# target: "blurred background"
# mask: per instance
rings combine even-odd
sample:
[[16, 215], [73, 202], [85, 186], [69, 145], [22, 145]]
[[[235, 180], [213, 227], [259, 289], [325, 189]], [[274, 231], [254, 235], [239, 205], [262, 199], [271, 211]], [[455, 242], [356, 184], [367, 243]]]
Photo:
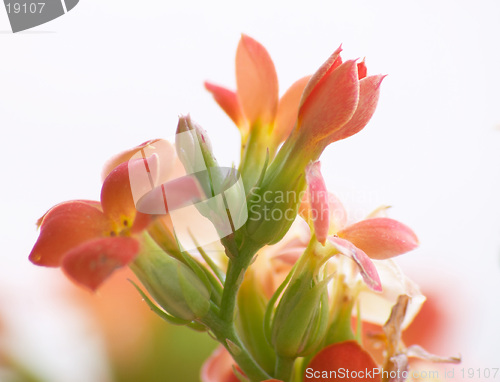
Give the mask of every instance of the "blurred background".
[[391, 205], [390, 216], [410, 225], [420, 237], [421, 248], [396, 260], [430, 297], [423, 320], [412, 329], [430, 349], [443, 355], [463, 355], [463, 368], [500, 368], [498, 353], [500, 312], [500, 56], [500, 3], [496, 1], [281, 1], [157, 1], [82, 0], [70, 13], [42, 26], [12, 35], [6, 13], [0, 10], [0, 132], [2, 147], [0, 243], [0, 381], [90, 382], [127, 381], [197, 381], [200, 365], [214, 347], [208, 336], [165, 325], [150, 312], [127, 281], [128, 273], [119, 271], [96, 296], [72, 285], [58, 270], [35, 267], [26, 259], [37, 237], [35, 222], [52, 205], [68, 199], [99, 199], [101, 166], [113, 154], [152, 138], [172, 137], [180, 114], [188, 113], [208, 131], [221, 164], [230, 165], [239, 158], [239, 133], [202, 86], [205, 79], [234, 88], [234, 55], [241, 32], [254, 37], [268, 49], [276, 65], [282, 94], [296, 79], [315, 71], [341, 43], [344, 58], [366, 57], [369, 74], [386, 73], [378, 109], [369, 125], [360, 134], [330, 146], [321, 157], [328, 187], [337, 194], [357, 219], [382, 204]]

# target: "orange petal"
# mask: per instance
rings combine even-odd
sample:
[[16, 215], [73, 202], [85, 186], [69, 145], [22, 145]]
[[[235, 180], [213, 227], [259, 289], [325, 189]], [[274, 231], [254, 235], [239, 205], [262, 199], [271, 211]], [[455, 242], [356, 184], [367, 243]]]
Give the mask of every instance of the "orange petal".
[[248, 128], [243, 112], [239, 99], [236, 92], [230, 90], [210, 83], [205, 81], [205, 88], [211, 93], [215, 100], [218, 104], [232, 120], [238, 127], [239, 129], [244, 131], [248, 129]]
[[56, 267], [60, 265], [63, 257], [67, 251], [89, 240], [108, 235], [112, 229], [111, 223], [101, 211], [102, 210], [91, 204], [98, 202], [78, 201], [71, 201], [57, 205], [47, 212], [42, 219], [40, 226], [40, 235], [29, 256], [30, 261], [37, 265]]
[[135, 239], [124, 237], [114, 237], [93, 240], [82, 244], [66, 253], [62, 262], [62, 268], [66, 275], [79, 284], [85, 286], [94, 291], [117, 269], [122, 267], [131, 262], [139, 250], [139, 244]]
[[414, 249], [418, 246], [418, 239], [414, 232], [407, 226], [395, 220], [387, 218], [373, 218], [364, 220], [347, 227], [338, 233], [338, 236], [350, 241], [357, 247], [363, 250], [370, 257], [374, 259], [387, 259], [407, 252]]
[[236, 58], [236, 70], [237, 92], [240, 101], [245, 115], [250, 126], [260, 123], [265, 125], [273, 122], [276, 114], [278, 101], [278, 83], [277, 76], [273, 62], [265, 48], [259, 43], [246, 35], [242, 35], [237, 49]]
[[[126, 162], [119, 165], [114, 169], [111, 172], [104, 181], [101, 191], [101, 203], [103, 208], [104, 214], [114, 221], [125, 226], [132, 226], [136, 213], [136, 211], [132, 194], [129, 173], [129, 163]], [[139, 159], [134, 162], [139, 164], [143, 164], [142, 160]]]
[[299, 111], [299, 115], [297, 128], [304, 140], [315, 142], [324, 139], [331, 141], [330, 137], [343, 127], [352, 117], [357, 107], [359, 92], [359, 81], [357, 77], [357, 67], [355, 61], [347, 61], [334, 70], [326, 74], [311, 91], [307, 99], [303, 100], [303, 104]]
[[359, 81], [359, 101], [355, 112], [351, 119], [339, 130], [337, 131], [328, 138], [329, 142], [332, 142], [347, 138], [357, 133], [364, 128], [374, 114], [378, 101], [380, 90], [380, 86], [382, 81], [385, 76], [381, 75], [367, 77]]
[[371, 260], [365, 252], [358, 248], [349, 241], [336, 237], [329, 237], [328, 240], [342, 255], [349, 257], [356, 263], [363, 279], [367, 286], [373, 290], [378, 292], [382, 291], [381, 281], [375, 266]]
[[273, 132], [275, 142], [279, 144], [286, 139], [294, 127], [296, 123], [298, 115], [299, 105], [303, 92], [311, 76], [306, 76], [295, 82], [284, 94], [279, 101], [276, 118], [275, 126]]
[[122, 163], [127, 162], [132, 156], [143, 148], [151, 144], [154, 144], [158, 139], [153, 140], [149, 140], [133, 148], [124, 151], [112, 157], [106, 162], [101, 174], [102, 181], [106, 180], [105, 179], [113, 169]]
[[[305, 371], [304, 377], [304, 381], [311, 382], [319, 381], [344, 382], [347, 380], [369, 382], [381, 382], [380, 374], [373, 374], [377, 367], [377, 365], [369, 354], [355, 341], [347, 341], [327, 346], [314, 356]], [[345, 373], [349, 373], [348, 377]]]
[[311, 216], [314, 226], [315, 234], [318, 241], [324, 245], [329, 231], [329, 215], [328, 192], [323, 178], [320, 171], [320, 162], [318, 161], [307, 166], [306, 171], [306, 178], [308, 186], [309, 200], [311, 212]]
[[300, 108], [302, 106], [313, 90], [322, 79], [329, 73], [334, 70], [342, 64], [342, 60], [340, 56], [340, 52], [342, 51], [341, 45], [322, 65], [311, 77], [304, 90], [300, 103]]

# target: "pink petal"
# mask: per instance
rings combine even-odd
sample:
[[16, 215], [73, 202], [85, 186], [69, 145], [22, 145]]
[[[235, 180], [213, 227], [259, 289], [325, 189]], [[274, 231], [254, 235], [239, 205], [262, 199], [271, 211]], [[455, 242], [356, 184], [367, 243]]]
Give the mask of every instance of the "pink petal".
[[205, 81], [205, 87], [213, 96], [215, 100], [218, 104], [239, 128], [244, 130], [248, 129], [240, 102], [236, 92], [230, 90], [210, 83]]
[[317, 85], [326, 75], [334, 70], [342, 64], [342, 60], [340, 56], [340, 52], [342, 51], [341, 45], [323, 64], [311, 77], [304, 90], [300, 103], [301, 108], [303, 104]]
[[302, 101], [302, 105], [299, 111], [297, 130], [303, 136], [302, 139], [313, 143], [324, 139], [330, 141], [330, 137], [342, 128], [353, 116], [358, 104], [359, 90], [359, 83], [357, 71], [357, 66], [355, 61], [347, 61], [334, 70], [326, 74], [316, 85], [311, 91], [308, 97]]
[[351, 119], [341, 128], [328, 137], [328, 141], [332, 142], [347, 138], [357, 133], [364, 128], [374, 114], [378, 101], [381, 83], [385, 76], [381, 75], [377, 75], [364, 78], [359, 81], [359, 100], [357, 108]]
[[79, 284], [85, 286], [94, 291], [117, 269], [125, 266], [132, 261], [139, 250], [139, 243], [134, 239], [126, 237], [115, 237], [111, 238], [106, 238], [89, 241], [71, 250], [65, 254], [62, 263], [62, 268], [66, 275]]
[[414, 232], [407, 226], [395, 220], [387, 218], [374, 218], [361, 221], [350, 226], [339, 232], [338, 236], [350, 241], [356, 246], [361, 249], [373, 259], [387, 259], [405, 253], [414, 249], [418, 246], [418, 239]]
[[333, 193], [329, 192], [328, 195], [329, 214], [330, 218], [330, 231], [336, 232], [342, 229], [345, 225], [347, 221], [347, 212], [341, 201], [336, 197]]
[[382, 290], [380, 279], [375, 266], [367, 254], [348, 241], [337, 237], [329, 237], [328, 240], [340, 253], [352, 259], [358, 266], [364, 281], [368, 287], [377, 292], [381, 292]]
[[105, 179], [113, 169], [122, 163], [126, 162], [138, 151], [142, 148], [147, 146], [157, 141], [156, 139], [154, 140], [149, 140], [145, 142], [140, 145], [124, 151], [112, 157], [106, 162], [101, 174], [102, 180], [103, 182]]
[[307, 165], [306, 172], [306, 178], [308, 186], [309, 200], [316, 238], [320, 242], [324, 245], [328, 234], [329, 226], [329, 216], [328, 193], [325, 183], [320, 170], [321, 165], [319, 161]]
[[196, 178], [192, 175], [188, 175], [163, 184], [144, 195], [137, 203], [137, 210], [145, 214], [162, 215], [174, 210], [193, 204], [205, 199], [205, 197]]
[[237, 92], [240, 101], [245, 115], [251, 127], [257, 123], [265, 125], [270, 124], [274, 121], [277, 109], [278, 99], [278, 83], [277, 76], [274, 65], [266, 49], [259, 43], [246, 35], [242, 35], [237, 49], [236, 58], [236, 70]]
[[95, 204], [98, 202], [80, 201], [72, 201], [57, 205], [48, 211], [40, 221], [40, 235], [29, 256], [30, 261], [38, 265], [55, 267], [60, 266], [63, 256], [70, 250], [89, 240], [105, 236], [109, 236], [112, 230], [112, 225], [109, 220]]
[[203, 364], [201, 372], [201, 382], [238, 382], [239, 380], [234, 374], [232, 369], [235, 364], [230, 354], [223, 346], [219, 346]]
[[159, 156], [159, 162], [161, 163], [160, 174], [162, 178], [168, 176], [172, 169], [175, 158], [175, 151], [173, 145], [168, 141], [161, 139], [148, 140], [142, 144], [130, 149], [124, 151], [114, 156], [106, 162], [102, 172], [102, 180], [104, 181], [111, 171], [119, 165], [132, 159], [135, 158], [149, 157], [154, 153]]
[[279, 101], [275, 124], [273, 132], [275, 142], [280, 143], [285, 140], [293, 129], [297, 121], [299, 105], [303, 92], [311, 76], [306, 76], [295, 82], [284, 94]]

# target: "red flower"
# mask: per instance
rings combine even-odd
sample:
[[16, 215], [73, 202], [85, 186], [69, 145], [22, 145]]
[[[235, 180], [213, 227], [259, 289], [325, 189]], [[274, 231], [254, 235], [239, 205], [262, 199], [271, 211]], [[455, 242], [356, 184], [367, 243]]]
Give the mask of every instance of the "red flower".
[[369, 354], [364, 350], [360, 346], [356, 341], [346, 341], [328, 346], [315, 355], [305, 370], [304, 378], [304, 382], [327, 381], [333, 382], [338, 381], [352, 380], [368, 382], [381, 382], [381, 377], [376, 364]]

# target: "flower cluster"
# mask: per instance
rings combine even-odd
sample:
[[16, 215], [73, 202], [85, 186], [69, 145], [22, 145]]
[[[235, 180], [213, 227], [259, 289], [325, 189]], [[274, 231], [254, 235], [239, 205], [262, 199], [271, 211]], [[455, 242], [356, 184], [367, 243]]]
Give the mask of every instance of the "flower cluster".
[[[417, 285], [405, 277], [392, 258], [417, 248], [419, 240], [408, 226], [386, 216], [386, 208], [379, 208], [362, 220], [354, 223], [338, 198], [326, 189], [319, 159], [327, 145], [357, 133], [365, 127], [375, 111], [384, 75], [367, 76], [365, 61], [342, 60], [339, 47], [313, 75], [298, 80], [279, 98], [278, 80], [273, 62], [264, 47], [252, 38], [242, 35], [236, 54], [236, 92], [207, 82], [205, 87], [241, 131], [241, 159], [238, 169], [219, 167], [206, 132], [187, 115], [180, 118], [175, 142], [151, 140], [113, 157], [105, 167], [100, 201], [76, 200], [55, 205], [38, 221], [40, 235], [30, 255], [30, 260], [37, 265], [61, 268], [73, 281], [94, 291], [118, 268], [129, 266], [143, 285], [134, 285], [154, 312], [170, 323], [209, 332], [221, 345], [205, 363], [201, 375], [203, 382], [256, 381], [307, 381], [343, 379], [339, 370], [349, 370], [356, 380], [377, 381], [404, 381], [409, 367], [408, 357], [415, 357], [435, 362], [459, 362], [458, 358], [443, 358], [432, 355], [416, 345], [405, 347], [400, 335], [415, 316], [424, 300]], [[381, 332], [367, 337], [360, 328], [363, 321], [381, 325]], [[381, 356], [370, 353], [367, 342], [376, 342], [383, 350]]]

